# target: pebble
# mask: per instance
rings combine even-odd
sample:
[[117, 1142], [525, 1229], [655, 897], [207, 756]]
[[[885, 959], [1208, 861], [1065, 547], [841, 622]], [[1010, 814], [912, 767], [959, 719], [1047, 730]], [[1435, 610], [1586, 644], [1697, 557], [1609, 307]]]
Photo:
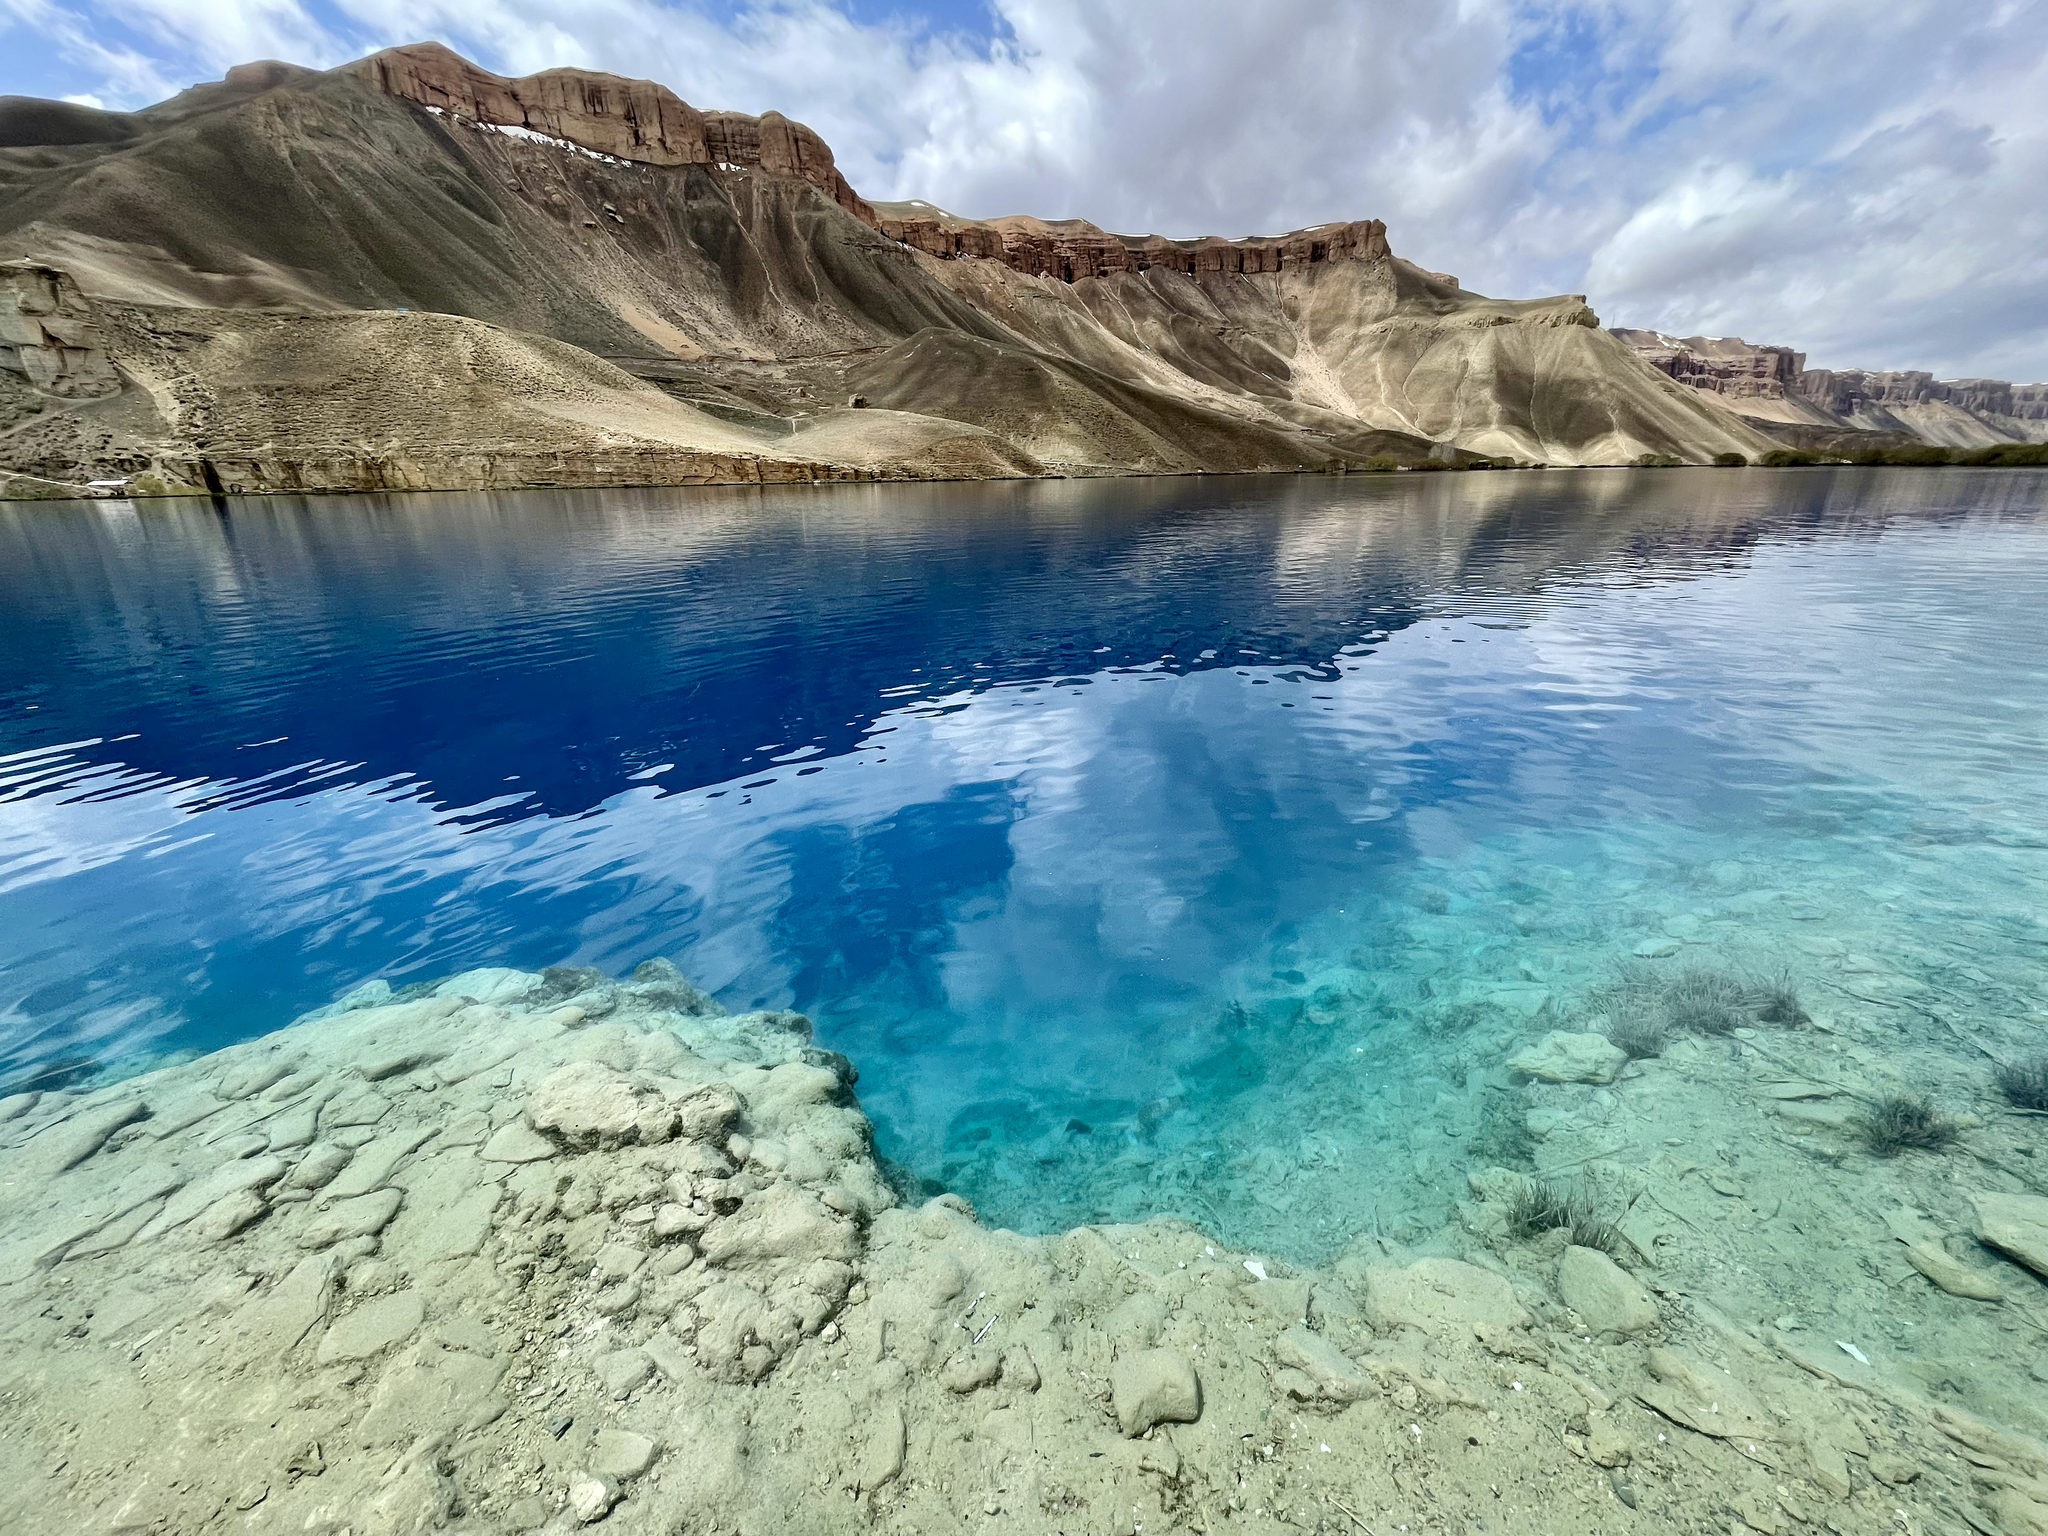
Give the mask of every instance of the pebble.
[[596, 1523], [607, 1516], [619, 1497], [619, 1491], [615, 1482], [609, 1478], [593, 1474], [587, 1474], [571, 1480], [567, 1492], [567, 1501], [570, 1512], [579, 1524]]
[[647, 1379], [656, 1368], [646, 1349], [636, 1347], [609, 1352], [599, 1357], [595, 1364], [596, 1373], [606, 1392], [615, 1398], [624, 1396]]
[[642, 1475], [655, 1461], [660, 1449], [656, 1442], [642, 1434], [615, 1428], [609, 1428], [599, 1432], [594, 1441], [590, 1455], [590, 1465], [593, 1472], [625, 1481]]

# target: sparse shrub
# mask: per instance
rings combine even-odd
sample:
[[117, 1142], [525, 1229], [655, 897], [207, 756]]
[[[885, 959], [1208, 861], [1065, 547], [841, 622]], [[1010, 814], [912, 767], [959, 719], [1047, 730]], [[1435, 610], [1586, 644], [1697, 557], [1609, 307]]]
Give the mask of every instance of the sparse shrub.
[[[1706, 966], [1691, 966], [1670, 974], [1651, 961], [1631, 959], [1615, 964], [1610, 979], [1591, 993], [1594, 1006], [1617, 1022], [1616, 1028], [1645, 1044], [1663, 1045], [1671, 1033], [1723, 1035], [1752, 1022], [1793, 1028], [1810, 1022], [1791, 974], [1783, 969], [1744, 976]], [[1636, 1051], [1612, 1029], [1608, 1037], [1633, 1055], [1657, 1055], [1651, 1050]]]
[[1703, 967], [1693, 967], [1682, 971], [1667, 984], [1663, 999], [1663, 1013], [1672, 1028], [1691, 1033], [1724, 1035], [1749, 1022], [1748, 993], [1742, 982], [1733, 975]]
[[1573, 1245], [1613, 1254], [1619, 1250], [1621, 1242], [1618, 1224], [1600, 1212], [1589, 1196], [1572, 1202], [1567, 1228], [1568, 1239]]
[[1973, 466], [2006, 466], [2011, 467], [2048, 465], [2048, 443], [2009, 443], [1986, 448], [1954, 451], [1951, 462]]
[[1595, 1008], [1614, 1017], [1625, 1017], [1646, 1014], [1659, 1008], [1666, 980], [1652, 961], [1630, 958], [1613, 963], [1609, 981], [1593, 989], [1592, 998]]
[[1508, 1204], [1506, 1219], [1509, 1232], [1519, 1238], [1531, 1238], [1569, 1223], [1569, 1195], [1563, 1188], [1549, 1181], [1531, 1180], [1519, 1188]]
[[1662, 1023], [1646, 1016], [1631, 1016], [1612, 1023], [1606, 1031], [1606, 1037], [1632, 1060], [1651, 1058], [1661, 1055], [1669, 1040], [1669, 1032]]
[[1724, 467], [1747, 467], [1750, 462], [1746, 456], [1738, 452], [1731, 451], [1718, 454], [1714, 457], [1713, 463], [1717, 466]]
[[1747, 982], [1747, 1006], [1759, 1022], [1786, 1027], [1797, 1027], [1812, 1022], [1805, 1011], [1796, 984], [1787, 970], [1755, 974]]
[[1552, 1230], [1563, 1230], [1572, 1244], [1613, 1253], [1621, 1243], [1617, 1221], [1604, 1212], [1598, 1192], [1582, 1181], [1566, 1186], [1548, 1180], [1531, 1180], [1521, 1187], [1507, 1205], [1507, 1226], [1513, 1236], [1530, 1239]]
[[1359, 467], [1363, 470], [1371, 472], [1391, 472], [1399, 468], [1398, 461], [1390, 455], [1376, 454], [1365, 459]]
[[1870, 1152], [1887, 1158], [1908, 1150], [1941, 1151], [1954, 1143], [1960, 1131], [1956, 1124], [1921, 1094], [1886, 1094], [1873, 1101], [1869, 1109], [1855, 1119], [1854, 1126]]
[[2000, 1065], [1995, 1071], [1997, 1084], [2009, 1103], [2018, 1108], [2048, 1112], [2048, 1057], [2039, 1057], [2029, 1060]]

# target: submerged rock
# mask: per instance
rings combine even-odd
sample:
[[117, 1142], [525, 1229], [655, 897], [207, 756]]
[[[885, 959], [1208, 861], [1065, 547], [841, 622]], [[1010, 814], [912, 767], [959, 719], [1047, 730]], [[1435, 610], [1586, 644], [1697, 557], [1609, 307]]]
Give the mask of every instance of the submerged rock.
[[1629, 1057], [1603, 1035], [1552, 1031], [1508, 1060], [1509, 1069], [1526, 1076], [1557, 1083], [1581, 1082], [1603, 1084], [1612, 1083]]
[[2044, 1277], [2048, 1277], [2048, 1198], [2033, 1195], [1979, 1192], [1968, 1195], [1976, 1211], [1976, 1234], [1981, 1241], [2011, 1257]]
[[1567, 1246], [1559, 1261], [1558, 1280], [1561, 1297], [1593, 1335], [1631, 1335], [1656, 1326], [1660, 1320], [1659, 1310], [1649, 1292], [1604, 1252], [1579, 1246]]
[[1885, 1213], [1884, 1219], [1888, 1230], [1903, 1246], [1908, 1263], [1944, 1292], [1964, 1298], [1992, 1302], [2002, 1300], [2002, 1292], [1994, 1278], [1969, 1267], [1949, 1253], [1943, 1245], [1941, 1231], [1916, 1212], [1902, 1208]]

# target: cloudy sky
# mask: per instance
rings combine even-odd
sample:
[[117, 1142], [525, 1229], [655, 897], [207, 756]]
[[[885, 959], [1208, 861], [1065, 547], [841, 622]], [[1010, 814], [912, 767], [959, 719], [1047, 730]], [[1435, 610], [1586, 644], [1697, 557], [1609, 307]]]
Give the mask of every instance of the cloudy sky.
[[1796, 345], [1818, 366], [1911, 367], [2028, 380], [2048, 378], [2048, 0], [1239, 0], [489, 0], [0, 0], [0, 90], [137, 107], [254, 57], [329, 66], [391, 43], [434, 37], [507, 74], [570, 64], [656, 78], [700, 106], [787, 111], [824, 133], [854, 185], [871, 198], [922, 197], [967, 215], [1079, 215], [1124, 232], [1247, 234], [1367, 215], [1386, 219], [1395, 251], [1493, 294], [1586, 292], [1606, 322]]

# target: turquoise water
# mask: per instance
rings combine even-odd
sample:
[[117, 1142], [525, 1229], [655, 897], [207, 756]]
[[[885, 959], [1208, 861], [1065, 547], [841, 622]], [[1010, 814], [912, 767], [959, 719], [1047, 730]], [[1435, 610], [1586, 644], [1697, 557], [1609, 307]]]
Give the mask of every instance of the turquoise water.
[[626, 966], [664, 952], [730, 1007], [796, 1006], [856, 1062], [881, 1149], [905, 1174], [965, 1192], [989, 1221], [1034, 1230], [1175, 1211], [1234, 1242], [1316, 1259], [1364, 1228], [1417, 1235], [1441, 1220], [1470, 1162], [1534, 1158], [1497, 1068], [1516, 1039], [1581, 1018], [1619, 958], [1793, 972], [1816, 1015], [1838, 1008], [2006, 1051], [2042, 1048], [2048, 985], [2048, 477], [2025, 471], [1587, 472], [25, 507], [0, 512], [0, 1067], [9, 1080], [87, 1079], [262, 1032], [372, 976], [401, 985], [484, 964]]

